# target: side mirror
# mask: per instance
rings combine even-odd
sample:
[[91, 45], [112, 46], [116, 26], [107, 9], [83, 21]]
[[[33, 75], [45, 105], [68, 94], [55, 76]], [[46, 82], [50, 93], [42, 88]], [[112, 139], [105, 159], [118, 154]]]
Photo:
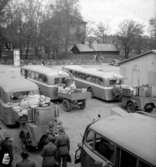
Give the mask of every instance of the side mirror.
[[76, 164], [81, 162], [81, 151], [82, 145], [80, 144], [78, 144], [78, 148], [75, 152], [75, 158], [74, 163]]
[[80, 143], [78, 143], [77, 146], [78, 148], [82, 148], [82, 144]]
[[94, 163], [96, 167], [104, 167], [102, 162], [98, 161], [94, 161], [96, 162]]

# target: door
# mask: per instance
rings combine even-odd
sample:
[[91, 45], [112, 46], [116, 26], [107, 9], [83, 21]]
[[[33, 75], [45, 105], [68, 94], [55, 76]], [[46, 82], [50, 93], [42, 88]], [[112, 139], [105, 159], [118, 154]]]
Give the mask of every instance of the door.
[[100, 167], [105, 166], [109, 164], [110, 167], [113, 166], [114, 158], [114, 147], [113, 143], [111, 143], [102, 136], [98, 134], [92, 130], [88, 130], [88, 131], [84, 140], [84, 142], [81, 153], [81, 161], [82, 167]]

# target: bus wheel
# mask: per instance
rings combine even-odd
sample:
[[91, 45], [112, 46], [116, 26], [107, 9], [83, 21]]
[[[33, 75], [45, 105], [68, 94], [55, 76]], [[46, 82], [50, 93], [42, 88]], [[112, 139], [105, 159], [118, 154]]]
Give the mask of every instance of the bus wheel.
[[70, 112], [71, 110], [71, 105], [69, 101], [67, 100], [63, 100], [63, 107], [66, 112]]
[[150, 113], [153, 111], [154, 107], [154, 106], [151, 102], [150, 104], [146, 104], [144, 108], [144, 111]]
[[86, 106], [86, 100], [81, 100], [80, 109], [82, 109], [83, 110]]
[[134, 113], [135, 111], [135, 104], [132, 102], [128, 102], [126, 106], [126, 108], [129, 114], [130, 113]]
[[90, 87], [86, 89], [88, 90], [86, 91], [90, 92], [91, 96], [92, 99], [94, 97], [94, 95], [93, 91], [91, 87]]

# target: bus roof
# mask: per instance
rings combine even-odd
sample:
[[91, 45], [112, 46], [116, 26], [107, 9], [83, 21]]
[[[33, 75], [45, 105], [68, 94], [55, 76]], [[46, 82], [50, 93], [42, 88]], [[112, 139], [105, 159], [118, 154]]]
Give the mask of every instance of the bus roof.
[[87, 68], [77, 65], [68, 65], [63, 67], [65, 68], [63, 69], [75, 70], [73, 71], [81, 72], [86, 74], [95, 76], [100, 77], [106, 79], [115, 79], [117, 78], [122, 79], [123, 77], [123, 76], [117, 73], [113, 72], [108, 72], [107, 70], [107, 72], [97, 69], [94, 67], [91, 68], [89, 67], [90, 68], [86, 67]]
[[59, 75], [61, 77], [67, 76], [68, 77], [69, 76], [68, 73], [65, 72], [61, 70], [49, 68], [50, 67], [46, 67], [42, 65], [29, 65], [21, 67], [24, 69], [31, 70], [35, 72], [41, 73], [42, 74], [46, 74], [48, 76], [54, 76]]
[[132, 113], [134, 114], [129, 114], [126, 116], [121, 117], [121, 116], [114, 115], [98, 121], [95, 123], [91, 125], [91, 129], [93, 129], [97, 132], [101, 134], [115, 143], [126, 149], [132, 153], [133, 153], [139, 157], [150, 163], [155, 166], [156, 166], [156, 119], [146, 116], [140, 114]]
[[0, 87], [1, 87], [7, 92], [16, 92], [25, 91], [38, 90], [38, 86], [34, 83], [28, 80], [18, 76], [19, 77], [12, 76], [8, 77], [2, 76], [4, 77], [1, 77], [0, 83]]

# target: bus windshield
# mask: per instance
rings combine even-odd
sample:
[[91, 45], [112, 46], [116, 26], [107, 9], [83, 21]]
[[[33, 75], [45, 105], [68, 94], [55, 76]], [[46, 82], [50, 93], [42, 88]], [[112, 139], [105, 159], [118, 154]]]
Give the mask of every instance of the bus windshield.
[[16, 92], [12, 93], [12, 95], [10, 97], [11, 102], [18, 102], [22, 100], [24, 98], [29, 95], [35, 94], [35, 92], [33, 91], [22, 91], [20, 92]]
[[109, 81], [109, 85], [112, 86], [117, 85], [121, 85], [122, 84], [122, 80], [120, 79], [112, 79], [110, 80]]

